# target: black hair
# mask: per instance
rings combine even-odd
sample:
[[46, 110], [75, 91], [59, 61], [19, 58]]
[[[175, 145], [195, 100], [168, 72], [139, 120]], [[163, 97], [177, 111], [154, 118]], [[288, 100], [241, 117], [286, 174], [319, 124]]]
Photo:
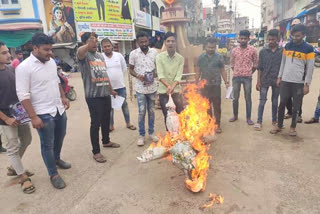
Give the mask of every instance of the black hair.
[[165, 40], [166, 40], [170, 37], [175, 37], [173, 38], [177, 39], [177, 35], [174, 33], [170, 31], [169, 31], [165, 34], [164, 39]]
[[35, 46], [40, 47], [38, 46], [42, 45], [54, 44], [54, 42], [52, 38], [53, 37], [50, 37], [43, 33], [38, 33], [34, 34], [31, 40], [32, 45]]
[[298, 24], [294, 26], [291, 31], [291, 34], [298, 32], [300, 32], [304, 34], [308, 33], [307, 32], [307, 29], [305, 25], [301, 24]]
[[244, 36], [249, 38], [250, 36], [250, 32], [247, 30], [241, 30], [239, 34], [239, 36]]
[[94, 33], [90, 32], [86, 32], [82, 34], [81, 37], [81, 41], [84, 43], [86, 43], [89, 38], [93, 35], [97, 38], [98, 36]]
[[112, 41], [108, 38], [104, 38], [101, 42], [101, 45], [103, 45], [103, 43], [111, 43], [109, 44], [113, 45]]
[[15, 53], [16, 55], [24, 53], [23, 52], [23, 51], [19, 49], [15, 50]]
[[5, 46], [5, 43], [1, 41], [0, 42], [0, 47]]
[[272, 29], [268, 32], [268, 36], [275, 37], [279, 37], [279, 30], [276, 29]]
[[216, 38], [210, 37], [206, 39], [205, 44], [206, 45], [210, 44], [208, 43], [213, 44], [217, 44], [217, 40], [215, 39]]
[[146, 37], [148, 38], [148, 34], [144, 31], [139, 31], [136, 36], [137, 41], [139, 38]]

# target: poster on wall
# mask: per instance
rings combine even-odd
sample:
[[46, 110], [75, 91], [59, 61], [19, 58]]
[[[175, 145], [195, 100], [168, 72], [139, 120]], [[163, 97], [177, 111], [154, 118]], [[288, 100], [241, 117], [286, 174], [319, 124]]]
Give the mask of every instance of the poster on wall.
[[73, 0], [74, 4], [75, 16], [77, 22], [102, 22], [122, 24], [132, 24], [131, 4], [131, 0]]
[[77, 41], [77, 37], [75, 23], [75, 19], [72, 0], [44, 0], [45, 13], [48, 26], [48, 35], [51, 36], [56, 43], [68, 43]]
[[132, 24], [116, 24], [112, 23], [92, 22], [78, 22], [77, 24], [77, 28], [79, 32], [95, 32], [98, 36], [98, 40], [101, 40], [106, 37], [112, 40], [133, 40], [133, 29]]

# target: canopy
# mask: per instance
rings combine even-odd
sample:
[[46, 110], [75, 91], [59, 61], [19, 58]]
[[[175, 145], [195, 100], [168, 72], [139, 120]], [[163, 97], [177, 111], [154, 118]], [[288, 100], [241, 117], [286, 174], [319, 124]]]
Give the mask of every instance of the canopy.
[[216, 33], [212, 36], [216, 37], [220, 37], [219, 38], [223, 37], [228, 38], [236, 38], [236, 34], [235, 33], [233, 34], [229, 33], [231, 34], [229, 34]]
[[4, 42], [8, 48], [16, 48], [21, 46], [27, 43], [31, 39], [34, 34], [38, 32], [42, 32], [41, 30], [37, 29], [33, 29], [31, 30], [27, 30], [9, 31], [0, 31], [0, 41]]

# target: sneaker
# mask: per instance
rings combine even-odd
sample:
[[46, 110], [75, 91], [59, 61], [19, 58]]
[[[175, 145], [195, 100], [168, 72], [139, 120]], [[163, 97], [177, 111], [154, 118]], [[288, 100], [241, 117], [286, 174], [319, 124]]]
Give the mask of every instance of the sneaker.
[[144, 141], [145, 139], [144, 138], [146, 137], [142, 136], [139, 136], [137, 143], [138, 146], [144, 146]]
[[62, 189], [66, 187], [66, 185], [63, 179], [58, 175], [50, 177], [51, 184], [57, 189]]
[[159, 139], [156, 135], [152, 134], [149, 135], [149, 136], [152, 140], [154, 142], [158, 142], [159, 140]]
[[251, 119], [247, 119], [247, 124], [251, 126], [252, 125], [254, 125], [254, 123]]
[[262, 124], [261, 123], [257, 123], [254, 125], [254, 129], [257, 131], [261, 131], [262, 129]]
[[61, 160], [56, 161], [56, 164], [59, 168], [64, 169], [70, 169], [71, 168], [71, 164], [64, 161], [60, 159]]

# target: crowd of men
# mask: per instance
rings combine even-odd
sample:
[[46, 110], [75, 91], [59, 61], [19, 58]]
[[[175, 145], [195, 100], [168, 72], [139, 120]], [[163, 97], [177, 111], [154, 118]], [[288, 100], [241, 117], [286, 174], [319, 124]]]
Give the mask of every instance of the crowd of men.
[[[42, 33], [36, 33], [32, 39], [33, 50], [28, 59], [15, 61], [15, 67], [7, 65], [11, 63], [11, 56], [8, 49], [4, 43], [0, 42], [0, 125], [3, 136], [6, 140], [6, 148], [10, 163], [7, 174], [11, 176], [19, 176], [22, 191], [29, 194], [35, 191], [35, 187], [31, 181], [32, 172], [24, 169], [21, 159], [32, 140], [31, 131], [29, 123], [22, 123], [12, 116], [10, 106], [20, 102], [28, 114], [33, 128], [37, 130], [40, 138], [42, 158], [46, 166], [51, 183], [56, 189], [63, 189], [66, 185], [56, 168], [71, 169], [71, 164], [62, 160], [60, 156], [67, 127], [67, 118], [66, 111], [69, 107], [69, 102], [65, 95], [57, 74], [57, 66], [52, 57], [52, 49], [53, 39]], [[255, 130], [261, 131], [264, 107], [266, 102], [268, 89], [272, 88], [272, 122], [274, 127], [270, 132], [275, 135], [282, 130], [286, 104], [292, 100], [292, 121], [289, 135], [297, 136], [296, 125], [303, 98], [309, 91], [313, 72], [314, 55], [312, 46], [303, 41], [307, 28], [303, 25], [299, 24], [293, 27], [291, 34], [292, 39], [283, 49], [278, 46], [279, 36], [279, 30], [270, 30], [268, 34], [268, 46], [261, 50], [259, 56], [256, 49], [248, 45], [250, 32], [246, 30], [241, 31], [239, 35], [239, 47], [233, 48], [231, 56], [231, 67], [233, 71], [232, 83], [234, 96], [233, 105], [233, 117], [228, 121], [233, 122], [238, 120], [238, 107], [241, 85], [243, 85], [246, 104], [246, 121], [248, 125], [254, 125]], [[98, 52], [98, 39], [95, 33], [86, 32], [81, 35], [81, 39], [84, 45], [79, 48], [77, 54], [78, 69], [81, 73], [85, 94], [85, 98], [91, 118], [90, 129], [90, 136], [92, 147], [93, 159], [99, 163], [106, 163], [106, 158], [101, 154], [100, 145], [100, 129], [102, 146], [108, 148], [117, 148], [121, 145], [111, 141], [109, 133], [114, 130], [114, 117], [111, 103], [112, 97], [121, 96], [126, 98], [126, 90], [124, 78], [124, 74], [127, 70], [127, 65], [122, 55], [113, 51], [112, 42], [108, 39], [103, 39], [101, 43], [103, 54]], [[154, 128], [155, 116], [155, 102], [158, 93], [161, 107], [165, 121], [167, 113], [166, 105], [171, 95], [178, 114], [184, 109], [181, 82], [184, 64], [184, 59], [176, 50], [176, 34], [167, 31], [164, 40], [166, 51], [158, 54], [156, 50], [149, 47], [148, 35], [144, 32], [139, 32], [136, 36], [139, 47], [131, 52], [129, 58], [129, 73], [136, 78], [135, 86], [138, 108], [138, 127], [139, 137], [137, 141], [138, 146], [144, 146], [146, 133], [145, 122], [146, 113], [148, 112], [148, 134], [152, 141], [158, 141]], [[213, 38], [208, 38], [205, 45], [205, 52], [198, 59], [196, 70], [196, 81], [205, 80], [205, 85], [201, 92], [209, 100], [211, 108], [207, 113], [216, 118], [216, 133], [221, 133], [221, 83], [223, 78], [226, 88], [230, 87], [224, 65], [223, 57], [216, 52], [217, 41]], [[258, 119], [255, 125], [251, 117], [252, 103], [251, 99], [252, 83], [252, 76], [257, 68], [258, 74], [256, 88], [260, 93], [260, 103], [258, 109]], [[128, 105], [125, 99], [122, 105], [122, 109], [127, 129], [136, 130], [135, 126], [131, 124]], [[320, 97], [319, 95], [315, 116], [305, 123], [314, 123], [319, 122], [320, 110]], [[280, 104], [278, 109], [278, 100], [280, 94]], [[5, 152], [1, 145], [1, 151]]]

